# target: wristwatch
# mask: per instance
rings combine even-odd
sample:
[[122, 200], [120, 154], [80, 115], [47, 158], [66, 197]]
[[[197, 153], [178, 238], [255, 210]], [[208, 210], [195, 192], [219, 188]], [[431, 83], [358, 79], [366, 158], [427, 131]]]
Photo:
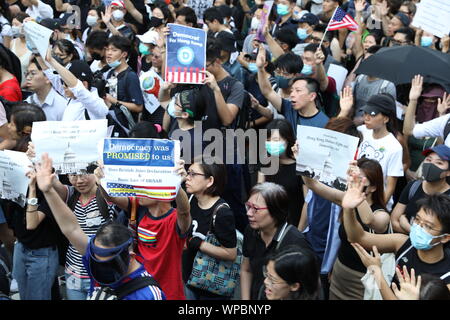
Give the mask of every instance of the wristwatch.
[[28, 199], [27, 200], [27, 204], [30, 205], [34, 205], [34, 206], [38, 204], [38, 199], [36, 198], [30, 198]]

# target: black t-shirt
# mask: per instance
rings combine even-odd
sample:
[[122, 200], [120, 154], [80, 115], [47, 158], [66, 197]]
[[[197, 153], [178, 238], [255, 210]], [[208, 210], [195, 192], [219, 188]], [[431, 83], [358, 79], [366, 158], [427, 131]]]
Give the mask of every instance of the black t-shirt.
[[22, 245], [29, 249], [38, 249], [57, 245], [59, 240], [58, 236], [61, 232], [46, 202], [44, 197], [40, 191], [38, 191], [39, 206], [38, 210], [45, 214], [45, 217], [39, 225], [33, 230], [26, 230], [26, 206], [23, 208], [11, 201], [5, 200], [1, 200], [9, 227], [14, 231], [14, 234]]
[[[258, 231], [253, 229], [248, 225], [244, 233], [243, 252], [243, 256], [250, 260], [250, 266], [252, 274], [251, 294], [250, 299], [258, 299], [258, 297], [260, 290], [264, 284], [263, 267], [267, 263], [266, 259], [273, 253], [275, 252], [278, 242], [278, 238], [284, 225], [280, 226], [275, 234], [273, 239], [267, 248]], [[303, 249], [312, 250], [304, 235], [294, 226], [287, 231], [279, 247], [280, 249], [289, 245], [296, 245]]]
[[[223, 205], [216, 214], [214, 226], [212, 226], [211, 231], [214, 234], [221, 245], [226, 248], [234, 248], [237, 244], [234, 215], [231, 209]], [[226, 202], [222, 199], [219, 199], [210, 209], [202, 209], [198, 206], [198, 202], [195, 196], [190, 200], [192, 223], [192, 228], [189, 237], [194, 237], [200, 235], [205, 237], [210, 229], [212, 216], [214, 209], [217, 206]], [[188, 248], [183, 251], [183, 280], [186, 282], [189, 278], [197, 251]], [[198, 292], [202, 295], [207, 295], [207, 293], [202, 290], [191, 288], [191, 290]]]
[[427, 273], [437, 276], [443, 280], [446, 285], [450, 284], [450, 249], [444, 249], [444, 257], [441, 261], [431, 264], [423, 262], [418, 256], [417, 249], [413, 247], [409, 238], [398, 251], [396, 254], [396, 262], [398, 267], [403, 271], [403, 266], [406, 266], [409, 272], [413, 268], [414, 268], [416, 276]]
[[289, 204], [288, 223], [298, 227], [301, 211], [304, 201], [303, 193], [302, 188], [302, 178], [296, 174], [296, 162], [293, 163], [287, 165], [281, 163], [277, 174], [269, 176], [267, 174], [264, 179], [268, 182], [272, 182], [280, 185], [284, 187], [287, 193], [290, 200]]
[[[353, 247], [352, 247], [350, 243], [347, 239], [347, 235], [343, 224], [341, 224], [339, 228], [339, 235], [341, 240], [341, 244], [340, 248], [338, 252], [338, 257], [341, 263], [347, 267], [358, 272], [365, 273], [367, 269], [362, 263], [360, 258]], [[371, 230], [365, 225], [364, 225], [360, 218], [358, 213], [356, 211], [356, 217], [358, 221], [366, 232], [368, 232]], [[381, 206], [373, 205], [372, 204], [371, 208], [374, 213], [378, 210], [385, 210]], [[387, 229], [385, 233], [389, 232]]]
[[[415, 217], [419, 209], [419, 208], [416, 203], [419, 200], [423, 198], [426, 194], [423, 189], [423, 183], [421, 183], [417, 190], [411, 198], [410, 200], [409, 197], [410, 190], [413, 185], [415, 181], [410, 181], [407, 185], [403, 190], [401, 194], [399, 199], [399, 203], [406, 205], [405, 211], [405, 215], [409, 222], [411, 218]], [[450, 195], [450, 189], [448, 189], [442, 194]]]

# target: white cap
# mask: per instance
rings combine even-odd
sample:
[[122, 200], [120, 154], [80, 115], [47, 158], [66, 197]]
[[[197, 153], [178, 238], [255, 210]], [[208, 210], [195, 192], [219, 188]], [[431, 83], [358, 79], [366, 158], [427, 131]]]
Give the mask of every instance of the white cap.
[[159, 35], [156, 31], [152, 30], [150, 30], [148, 31], [142, 35], [137, 35], [137, 37], [140, 41], [144, 43], [149, 44], [157, 45], [157, 40], [159, 39]]

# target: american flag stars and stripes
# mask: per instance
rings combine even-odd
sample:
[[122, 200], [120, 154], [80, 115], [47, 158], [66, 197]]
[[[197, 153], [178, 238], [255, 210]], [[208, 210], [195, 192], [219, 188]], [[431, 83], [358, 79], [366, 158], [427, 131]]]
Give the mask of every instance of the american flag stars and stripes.
[[176, 187], [156, 186], [135, 186], [126, 184], [114, 183], [107, 183], [107, 190], [109, 195], [113, 197], [127, 197], [131, 196], [144, 197], [157, 200], [174, 200], [176, 196]]
[[345, 11], [338, 7], [329, 23], [328, 28], [328, 30], [332, 30], [331, 31], [340, 29], [345, 28], [346, 28], [352, 31], [356, 31], [358, 29], [358, 25], [354, 19]]
[[202, 83], [205, 78], [205, 74], [203, 73], [205, 70], [204, 68], [182, 67], [174, 67], [166, 69], [166, 81], [176, 83]]

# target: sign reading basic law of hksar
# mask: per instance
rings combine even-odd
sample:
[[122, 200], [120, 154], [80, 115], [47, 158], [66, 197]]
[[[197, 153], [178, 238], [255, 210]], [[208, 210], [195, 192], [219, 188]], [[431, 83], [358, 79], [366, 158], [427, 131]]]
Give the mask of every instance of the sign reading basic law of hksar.
[[175, 24], [167, 24], [170, 29], [170, 33], [167, 39], [167, 43], [165, 81], [175, 83], [181, 83], [202, 84], [205, 77], [204, 73], [202, 73], [206, 68], [206, 32], [201, 29], [188, 27]]
[[111, 197], [127, 197], [131, 196], [148, 198], [152, 199], [169, 201], [174, 200], [178, 191], [181, 181], [181, 177], [174, 172], [177, 163], [180, 159], [180, 141], [156, 139], [125, 139], [109, 138], [104, 140], [103, 148], [102, 152], [103, 156], [104, 172], [105, 177], [102, 181], [102, 185]]

